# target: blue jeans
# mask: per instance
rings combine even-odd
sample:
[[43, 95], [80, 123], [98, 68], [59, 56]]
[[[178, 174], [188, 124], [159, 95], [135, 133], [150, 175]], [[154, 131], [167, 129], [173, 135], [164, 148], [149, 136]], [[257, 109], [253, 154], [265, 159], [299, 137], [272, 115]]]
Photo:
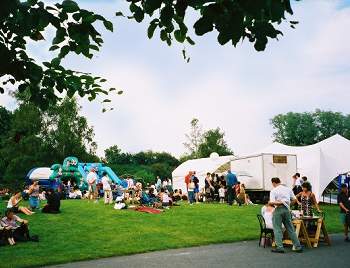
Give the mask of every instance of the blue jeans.
[[292, 221], [290, 211], [284, 206], [280, 206], [275, 209], [273, 215], [273, 227], [275, 239], [276, 247], [278, 249], [283, 250], [283, 243], [282, 241], [283, 239], [282, 222], [285, 227], [291, 240], [292, 240], [294, 248], [296, 249], [300, 249], [301, 247], [298, 237], [296, 235]]
[[33, 196], [29, 197], [29, 203], [31, 208], [34, 209], [39, 209], [39, 198], [37, 197], [31, 197]]
[[188, 196], [190, 204], [194, 203], [195, 197], [194, 191], [188, 191]]

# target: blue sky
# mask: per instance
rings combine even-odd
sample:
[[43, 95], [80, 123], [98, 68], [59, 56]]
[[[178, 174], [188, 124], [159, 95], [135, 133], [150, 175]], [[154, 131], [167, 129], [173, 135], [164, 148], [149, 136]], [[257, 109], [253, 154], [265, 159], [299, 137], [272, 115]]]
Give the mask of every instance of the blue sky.
[[[194, 117], [199, 119], [204, 129], [219, 127], [225, 131], [228, 143], [237, 154], [246, 154], [265, 146], [272, 141], [272, 130], [268, 120], [278, 113], [311, 111], [317, 108], [349, 113], [350, 57], [348, 29], [350, 28], [350, 1], [325, 0], [292, 2], [295, 15], [291, 18], [300, 22], [295, 30], [281, 24], [284, 35], [279, 41], [270, 41], [265, 52], [257, 53], [249, 43], [240, 44], [235, 48], [231, 46], [221, 46], [215, 41], [216, 33], [201, 38], [195, 37], [197, 43], [195, 47], [186, 46], [191, 60], [189, 64], [185, 63], [181, 54], [182, 44], [169, 47], [157, 38], [149, 40], [146, 34], [147, 24], [114, 17], [115, 11], [127, 9], [123, 1], [99, 1], [81, 0], [80, 4], [88, 9], [93, 9], [111, 19], [115, 25], [115, 33], [102, 31], [105, 42], [102, 50], [91, 61], [75, 56], [69, 56], [63, 63], [68, 67], [97, 74], [106, 77], [110, 85], [124, 90], [125, 94], [112, 98], [114, 111], [102, 115], [100, 103], [81, 100], [82, 112], [94, 127], [100, 156], [105, 148], [115, 144], [130, 152], [149, 149], [167, 151], [179, 155], [185, 150], [182, 144], [185, 140], [184, 134], [189, 131], [189, 122]], [[50, 56], [47, 52], [48, 44], [31, 46], [32, 55], [41, 60]], [[11, 107], [11, 99], [2, 97], [0, 103]]]

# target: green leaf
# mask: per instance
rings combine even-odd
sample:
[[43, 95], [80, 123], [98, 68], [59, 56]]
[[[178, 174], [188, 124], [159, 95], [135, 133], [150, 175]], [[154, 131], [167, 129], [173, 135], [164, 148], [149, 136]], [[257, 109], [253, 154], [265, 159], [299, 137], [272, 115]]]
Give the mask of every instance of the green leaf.
[[117, 89], [115, 88], [111, 88], [109, 89], [110, 93], [111, 91], [115, 91]]
[[106, 29], [112, 32], [113, 32], [113, 26], [112, 22], [111, 22], [107, 20], [103, 21], [103, 23]]
[[160, 8], [163, 1], [161, 0], [152, 0], [150, 1], [145, 1], [145, 3], [144, 8], [146, 13], [151, 14], [155, 11], [155, 10]]
[[125, 17], [123, 13], [121, 12], [117, 12], [116, 11], [115, 16], [120, 16]]
[[109, 99], [105, 99], [101, 102], [106, 103], [107, 102], [111, 102], [111, 100]]
[[107, 81], [107, 80], [103, 78], [99, 80], [101, 81], [99, 82], [103, 83]]
[[51, 62], [51, 65], [54, 67], [58, 67], [60, 65], [61, 61], [61, 59], [57, 57], [58, 58], [54, 58]]
[[79, 6], [78, 5], [75, 1], [69, 0], [64, 0], [62, 3], [62, 7], [64, 11], [68, 13], [72, 13], [77, 11], [79, 10]]
[[183, 33], [179, 30], [175, 30], [174, 33], [175, 38], [178, 42], [183, 43], [185, 40], [186, 36], [182, 34]]
[[300, 22], [298, 21], [290, 21], [291, 24], [298, 24]]
[[58, 49], [59, 47], [60, 46], [54, 45], [50, 47], [49, 51], [53, 51]]
[[70, 46], [66, 45], [62, 47], [58, 56], [58, 57], [62, 59], [63, 58], [68, 54], [70, 50]]
[[123, 94], [123, 91], [121, 90], [116, 93], [119, 95]]
[[158, 26], [157, 24], [150, 24], [148, 28], [148, 37], [150, 40], [153, 36], [155, 31]]
[[138, 7], [135, 12], [134, 15], [135, 20], [139, 23], [143, 21], [144, 17], [144, 11], [140, 8]]
[[205, 34], [213, 30], [213, 26], [212, 22], [205, 17], [202, 17], [198, 20], [197, 20], [193, 27], [195, 28], [195, 33], [200, 36]]
[[190, 37], [186, 37], [187, 42], [191, 45], [195, 45], [195, 43]]
[[94, 50], [99, 51], [99, 47], [95, 45], [89, 45], [89, 48]]

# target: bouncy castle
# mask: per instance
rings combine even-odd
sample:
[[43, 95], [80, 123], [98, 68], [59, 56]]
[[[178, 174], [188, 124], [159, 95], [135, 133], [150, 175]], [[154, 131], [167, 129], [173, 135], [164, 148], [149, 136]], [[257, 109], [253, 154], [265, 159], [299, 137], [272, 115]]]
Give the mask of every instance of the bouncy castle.
[[39, 167], [41, 168], [34, 168], [30, 170], [26, 177], [26, 183], [30, 184], [34, 180], [39, 180], [39, 184], [44, 187], [53, 188], [57, 188], [57, 185], [63, 181], [67, 181], [69, 180], [74, 181], [77, 186], [82, 190], [86, 190], [88, 186], [86, 178], [91, 169], [94, 168], [98, 176], [98, 182], [100, 181], [104, 172], [105, 172], [112, 182], [119, 185], [123, 187], [127, 187], [126, 181], [120, 179], [110, 167], [106, 166], [102, 163], [80, 163], [76, 157], [71, 156], [64, 159], [63, 164], [54, 164], [49, 168]]

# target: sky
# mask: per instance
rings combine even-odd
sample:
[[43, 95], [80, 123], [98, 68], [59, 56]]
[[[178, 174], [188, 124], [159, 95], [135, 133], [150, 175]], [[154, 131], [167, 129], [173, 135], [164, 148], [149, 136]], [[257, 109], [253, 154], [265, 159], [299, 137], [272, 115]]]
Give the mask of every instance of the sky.
[[[102, 31], [105, 43], [100, 52], [91, 60], [76, 56], [68, 56], [64, 61], [64, 66], [77, 70], [89, 72], [109, 79], [107, 85], [124, 91], [123, 95], [111, 96], [113, 111], [102, 113], [102, 105], [98, 102], [90, 102], [84, 99], [80, 100], [83, 114], [94, 128], [98, 147], [98, 155], [103, 156], [104, 149], [117, 144], [123, 151], [136, 152], [144, 150], [166, 151], [178, 156], [184, 153], [185, 133], [190, 132], [190, 122], [192, 118], [198, 118], [204, 130], [219, 127], [225, 132], [225, 139], [236, 155], [245, 155], [271, 144], [273, 131], [269, 121], [274, 116], [281, 113], [311, 111], [319, 109], [349, 113], [350, 86], [350, 37], [347, 33], [350, 26], [350, 1], [340, 0], [326, 0], [292, 1], [294, 15], [288, 19], [300, 21], [294, 30], [286, 23], [279, 26], [285, 36], [280, 36], [279, 41], [270, 40], [264, 52], [256, 52], [250, 43], [239, 44], [236, 48], [230, 45], [220, 46], [216, 40], [216, 32], [203, 37], [192, 36], [197, 44], [193, 46], [185, 45], [191, 60], [188, 64], [183, 60], [181, 52], [183, 45], [176, 45], [169, 47], [156, 36], [150, 41], [147, 37], [147, 23], [139, 24], [121, 17], [114, 17], [115, 11], [127, 11], [124, 1], [116, 0], [106, 1], [79, 0], [80, 5], [104, 15], [114, 22], [115, 32]], [[30, 45], [30, 53], [38, 60], [48, 59], [53, 55], [48, 53], [49, 42]], [[10, 97], [3, 95], [0, 99], [0, 104], [13, 110], [14, 102]], [[188, 20], [194, 21], [192, 14]]]

